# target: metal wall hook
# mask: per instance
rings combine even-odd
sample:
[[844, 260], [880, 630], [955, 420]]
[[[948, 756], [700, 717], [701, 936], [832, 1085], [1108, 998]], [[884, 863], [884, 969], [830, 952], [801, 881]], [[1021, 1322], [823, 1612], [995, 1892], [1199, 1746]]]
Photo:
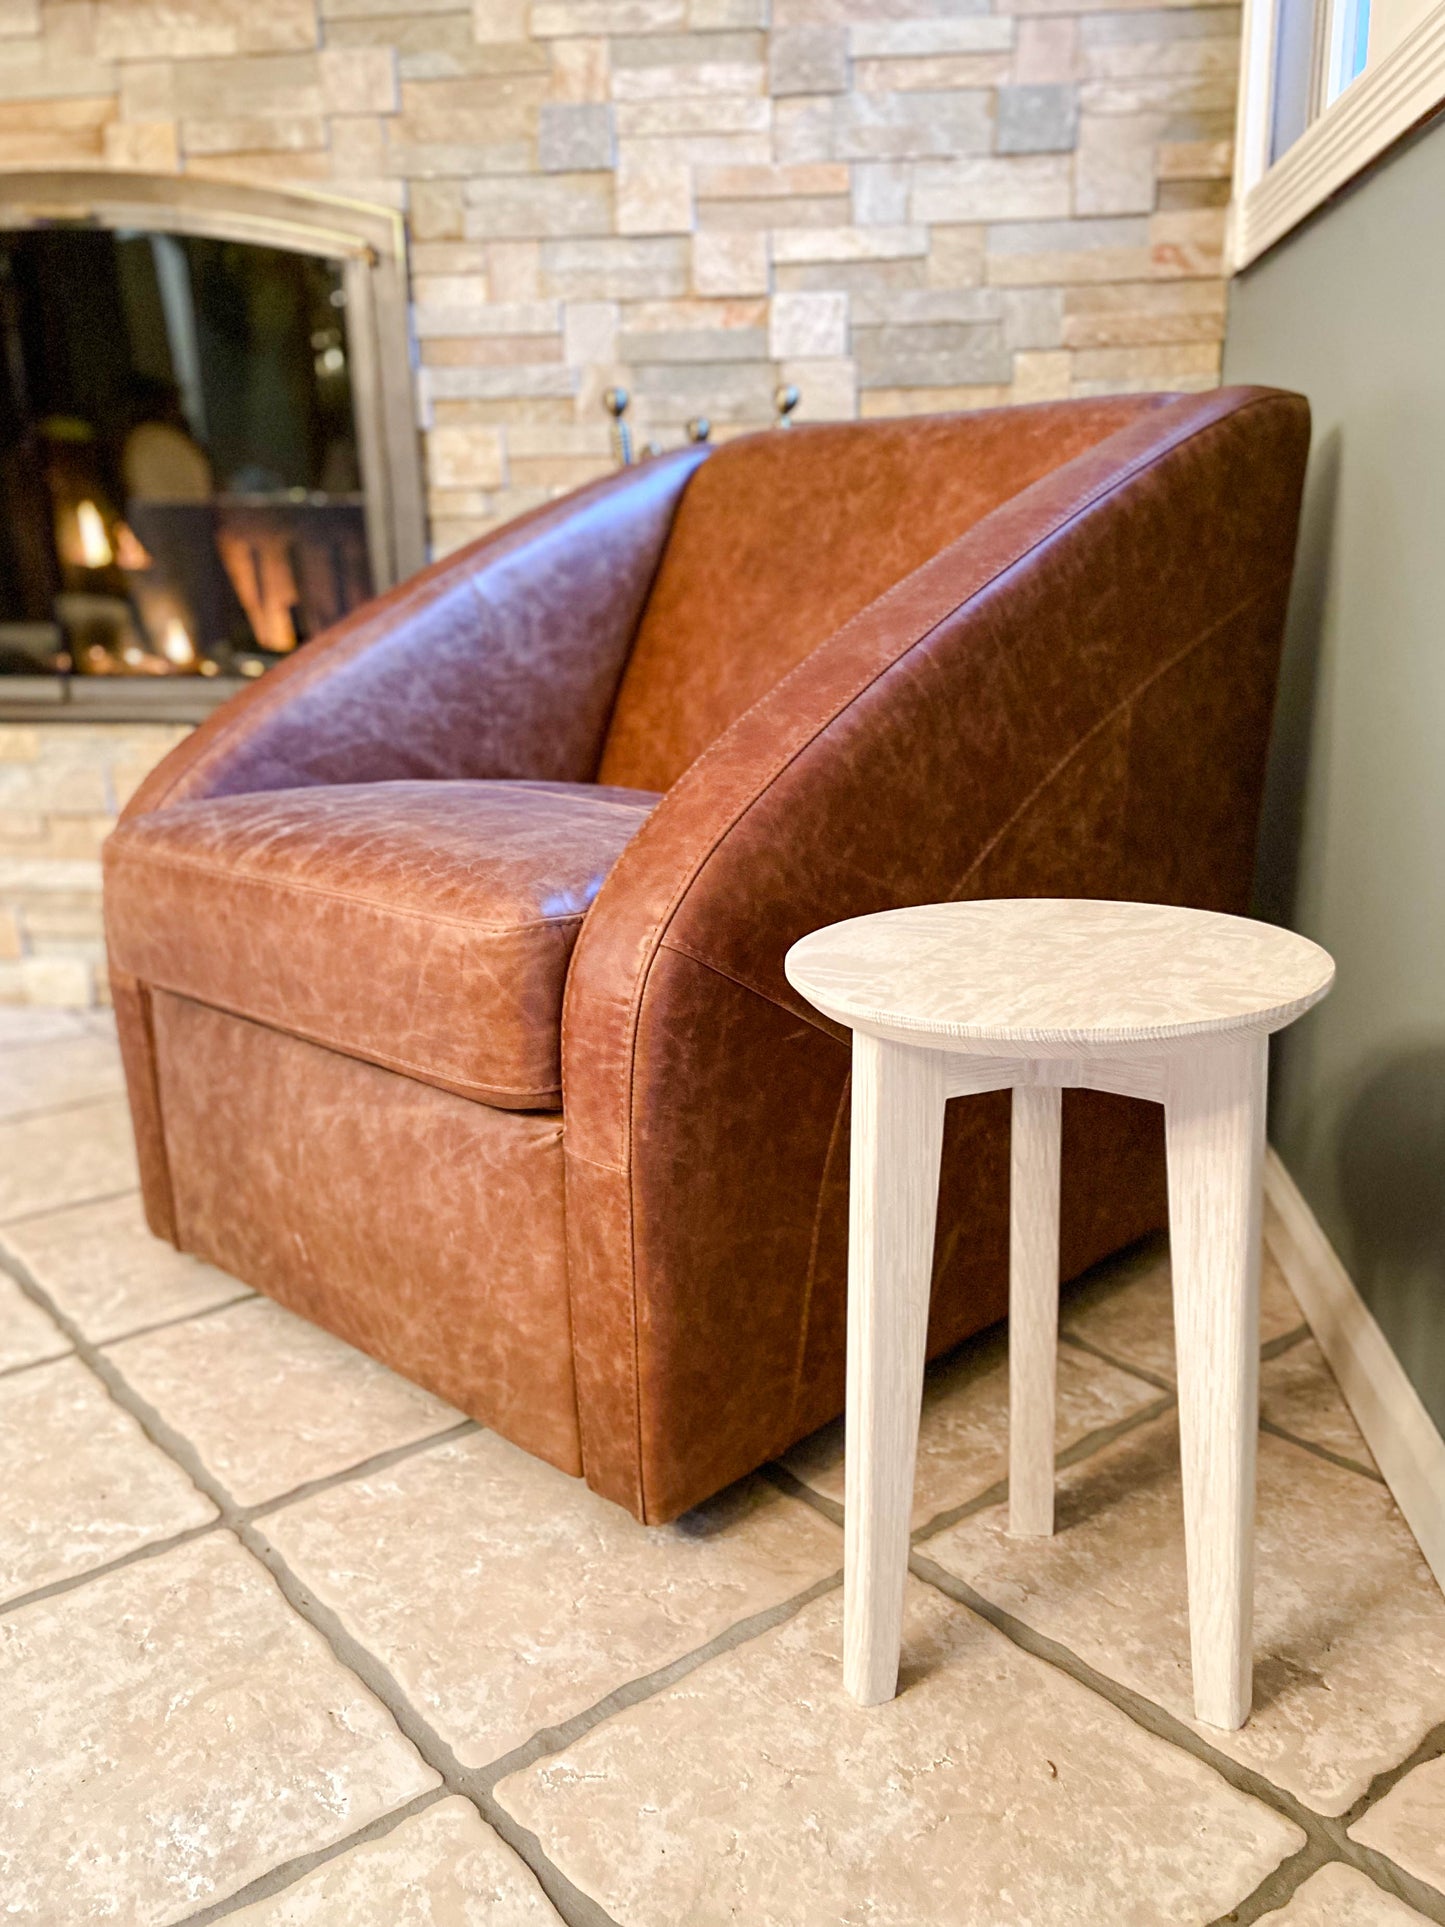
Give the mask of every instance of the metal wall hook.
[[618, 386], [607, 388], [603, 396], [604, 406], [613, 418], [612, 438], [615, 456], [620, 466], [631, 466], [634, 459], [631, 430], [624, 418], [631, 399], [628, 389]]

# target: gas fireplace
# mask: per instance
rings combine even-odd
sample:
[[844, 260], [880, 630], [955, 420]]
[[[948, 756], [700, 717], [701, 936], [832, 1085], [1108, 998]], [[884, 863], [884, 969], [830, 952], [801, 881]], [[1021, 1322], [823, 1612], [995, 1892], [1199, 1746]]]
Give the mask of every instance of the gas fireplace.
[[[399, 238], [386, 261], [362, 226], [395, 228], [386, 212], [189, 180], [104, 177], [100, 195], [75, 178], [32, 179], [17, 197], [12, 183], [0, 209], [0, 705], [6, 712], [63, 702], [103, 713], [202, 713], [421, 561], [420, 497], [409, 393], [387, 393], [383, 366], [408, 372]], [[402, 338], [382, 343], [388, 321]]]

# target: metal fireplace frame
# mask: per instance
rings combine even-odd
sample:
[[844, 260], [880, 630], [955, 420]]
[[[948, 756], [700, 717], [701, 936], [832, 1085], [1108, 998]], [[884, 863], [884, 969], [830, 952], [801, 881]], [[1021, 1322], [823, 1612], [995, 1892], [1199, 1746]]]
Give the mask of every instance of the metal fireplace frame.
[[[342, 261], [346, 297], [347, 337], [372, 576], [378, 593], [415, 572], [426, 560], [425, 500], [414, 391], [414, 350], [410, 327], [405, 223], [396, 210], [304, 189], [282, 189], [197, 176], [120, 170], [0, 169], [0, 229], [13, 230], [63, 224], [149, 230], [245, 242]], [[147, 678], [138, 690], [129, 678], [0, 678], [0, 720], [195, 721], [244, 684], [224, 678]]]

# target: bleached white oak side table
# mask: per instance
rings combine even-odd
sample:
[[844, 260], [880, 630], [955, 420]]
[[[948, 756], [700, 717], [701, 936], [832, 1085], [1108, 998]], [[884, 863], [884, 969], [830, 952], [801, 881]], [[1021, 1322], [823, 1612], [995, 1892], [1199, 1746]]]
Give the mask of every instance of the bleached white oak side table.
[[814, 932], [787, 953], [787, 979], [813, 1006], [853, 1031], [845, 1538], [845, 1686], [866, 1705], [891, 1699], [896, 1690], [944, 1115], [949, 1097], [1012, 1089], [1009, 1529], [1020, 1536], [1053, 1531], [1061, 1090], [1083, 1086], [1164, 1104], [1192, 1663], [1197, 1718], [1233, 1730], [1249, 1715], [1252, 1687], [1253, 1512], [1258, 1390], [1258, 1306], [1268, 1034], [1289, 1024], [1328, 991], [1335, 967], [1326, 952], [1300, 935], [1241, 918], [1152, 904], [1040, 899], [948, 903], [869, 915]]

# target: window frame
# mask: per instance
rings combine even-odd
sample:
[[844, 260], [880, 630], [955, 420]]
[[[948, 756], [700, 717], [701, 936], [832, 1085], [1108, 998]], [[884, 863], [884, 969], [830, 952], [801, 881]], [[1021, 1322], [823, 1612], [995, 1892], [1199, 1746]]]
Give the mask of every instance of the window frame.
[[[1228, 265], [1232, 273], [1248, 266], [1445, 103], [1445, 0], [1441, 0], [1393, 45], [1375, 54], [1376, 20], [1371, 22], [1371, 44], [1363, 70], [1332, 100], [1320, 102], [1304, 132], [1274, 163], [1270, 161], [1278, 0], [1244, 0], [1234, 179], [1227, 242]], [[1325, 39], [1323, 66], [1329, 70], [1341, 0], [1319, 0]]]

